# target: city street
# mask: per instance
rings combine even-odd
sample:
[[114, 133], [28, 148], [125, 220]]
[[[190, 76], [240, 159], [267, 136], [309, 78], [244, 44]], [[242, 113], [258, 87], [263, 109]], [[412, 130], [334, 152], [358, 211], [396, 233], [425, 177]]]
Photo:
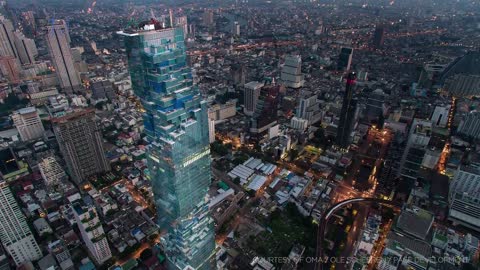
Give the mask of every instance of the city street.
[[[367, 197], [371, 197], [375, 198], [375, 192], [377, 184], [377, 173], [384, 159], [391, 136], [390, 132], [386, 130], [379, 130], [374, 127], [370, 127], [366, 140], [362, 143], [355, 154], [352, 167], [348, 174], [335, 190], [335, 194], [333, 197], [333, 203], [337, 203], [352, 198]], [[355, 244], [358, 240], [363, 228], [364, 223], [368, 214], [369, 206], [361, 204], [353, 207], [358, 211], [354, 221], [348, 234], [346, 242], [340, 257], [345, 259], [353, 255]], [[360, 191], [354, 188], [355, 184], [355, 178], [362, 165], [362, 161], [366, 158], [374, 158], [369, 156], [368, 156], [375, 141], [381, 143], [381, 147], [378, 151], [373, 163], [373, 167], [368, 179], [368, 186], [364, 191]], [[335, 267], [338, 269], [348, 269], [349, 266], [344, 263], [338, 263]]]

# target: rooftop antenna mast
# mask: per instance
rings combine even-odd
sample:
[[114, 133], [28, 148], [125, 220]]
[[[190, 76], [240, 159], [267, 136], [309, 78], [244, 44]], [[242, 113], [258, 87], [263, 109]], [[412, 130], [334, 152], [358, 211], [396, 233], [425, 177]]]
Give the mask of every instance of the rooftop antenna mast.
[[171, 9], [169, 9], [169, 13], [170, 27], [174, 27], [173, 20], [174, 22], [173, 14], [173, 10]]

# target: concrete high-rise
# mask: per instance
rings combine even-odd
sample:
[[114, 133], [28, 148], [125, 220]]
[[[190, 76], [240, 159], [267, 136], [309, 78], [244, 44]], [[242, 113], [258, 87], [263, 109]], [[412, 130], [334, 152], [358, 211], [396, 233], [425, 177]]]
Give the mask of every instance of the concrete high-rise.
[[209, 143], [213, 143], [215, 140], [215, 120], [209, 117], [208, 119], [209, 131]]
[[342, 71], [346, 71], [350, 70], [352, 61], [353, 53], [353, 49], [351, 48], [342, 48], [340, 53], [337, 65], [337, 70]]
[[16, 84], [20, 82], [20, 69], [18, 61], [15, 57], [11, 56], [0, 56], [0, 70], [3, 76], [11, 83]]
[[204, 25], [207, 26], [212, 26], [214, 22], [214, 14], [212, 10], [206, 10], [203, 14], [202, 20]]
[[95, 113], [93, 109], [87, 109], [74, 112], [61, 117], [52, 118], [54, 132], [60, 147], [60, 150], [66, 163], [69, 173], [75, 183], [80, 184], [88, 179], [88, 177], [99, 173], [103, 173], [110, 170], [109, 164], [105, 156], [103, 145], [103, 140], [100, 128], [95, 121]]
[[35, 58], [38, 54], [38, 51], [34, 40], [26, 37], [23, 33], [17, 30], [14, 34], [14, 42], [16, 50], [17, 51], [19, 60], [20, 60], [21, 64], [26, 65], [30, 65], [35, 63]]
[[54, 66], [61, 87], [67, 94], [71, 94], [75, 91], [79, 91], [81, 83], [78, 73], [75, 68], [74, 61], [70, 46], [70, 38], [65, 20], [56, 20], [47, 26], [47, 33], [46, 37], [48, 50]]
[[14, 28], [12, 22], [4, 17], [5, 16], [0, 15], [0, 56], [13, 56], [14, 58], [18, 58], [17, 50], [16, 49], [14, 43]]
[[38, 260], [42, 257], [42, 253], [29, 227], [25, 217], [14, 197], [6, 181], [0, 180], [0, 240], [7, 253], [11, 256], [17, 266], [27, 262]]
[[186, 38], [189, 32], [188, 31], [188, 21], [187, 16], [179, 16], [174, 18], [175, 23], [175, 27], [177, 27], [182, 28], [184, 33], [184, 37]]
[[427, 147], [429, 145], [432, 134], [432, 125], [431, 121], [417, 118], [414, 118], [413, 122], [410, 129], [408, 138], [400, 163], [399, 169], [397, 174], [409, 183], [411, 184], [417, 179], [419, 170], [426, 153]]
[[346, 87], [344, 95], [343, 100], [338, 127], [336, 141], [336, 145], [341, 148], [345, 149], [349, 146], [350, 142], [350, 136], [352, 132], [354, 124], [357, 107], [357, 99], [353, 97], [354, 93], [354, 86], [356, 78], [356, 74], [354, 72], [350, 72], [347, 77]]
[[382, 25], [378, 25], [380, 26], [376, 26], [373, 37], [373, 41], [372, 41], [374, 49], [375, 48], [380, 48], [383, 46], [385, 37], [385, 27]]
[[311, 125], [316, 123], [321, 120], [321, 116], [322, 116], [318, 100], [317, 95], [310, 91], [302, 91], [298, 104], [295, 117], [308, 120], [308, 124]]
[[287, 55], [285, 58], [285, 62], [282, 68], [281, 73], [281, 80], [283, 84], [287, 87], [294, 88], [298, 88], [303, 87], [304, 83], [304, 76], [301, 71], [302, 61], [300, 55]]
[[112, 257], [112, 255], [107, 239], [97, 212], [93, 206], [88, 206], [78, 203], [73, 205], [73, 211], [78, 228], [89, 252], [92, 256], [97, 264], [101, 265]]
[[377, 89], [370, 93], [367, 98], [366, 105], [365, 117], [368, 123], [376, 122], [376, 124], [380, 124], [385, 112], [385, 94], [381, 89]]
[[256, 81], [252, 81], [244, 85], [244, 112], [245, 114], [250, 116], [254, 114], [256, 110], [257, 105], [260, 94], [261, 89], [264, 85], [265, 84]]
[[145, 132], [150, 143], [147, 149], [147, 159], [160, 226], [169, 230], [161, 239], [166, 254], [169, 269], [211, 269], [215, 249], [213, 221], [209, 213], [207, 192], [211, 181], [209, 137], [209, 133], [206, 102], [202, 100], [199, 90], [193, 83], [191, 71], [187, 64], [183, 30], [179, 28], [163, 28], [160, 23], [152, 20], [140, 24], [135, 28], [117, 32], [124, 37], [133, 90], [140, 99], [145, 110], [144, 118]]
[[234, 21], [232, 25], [232, 35], [235, 36], [240, 36], [240, 25], [238, 21]]
[[27, 141], [40, 138], [42, 137], [45, 131], [37, 110], [33, 107], [28, 107], [26, 108], [20, 109], [16, 111], [12, 114], [12, 118], [13, 122], [19, 133], [20, 137], [22, 141]]
[[244, 64], [239, 63], [235, 63], [230, 66], [230, 72], [234, 86], [242, 86], [245, 84], [246, 76], [246, 68]]

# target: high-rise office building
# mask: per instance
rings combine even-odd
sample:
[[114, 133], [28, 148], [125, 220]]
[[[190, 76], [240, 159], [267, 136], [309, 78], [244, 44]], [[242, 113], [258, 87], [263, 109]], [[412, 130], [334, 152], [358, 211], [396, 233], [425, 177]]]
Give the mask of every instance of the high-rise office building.
[[296, 117], [308, 120], [308, 124], [311, 125], [316, 123], [321, 120], [322, 115], [320, 109], [319, 103], [317, 97], [317, 95], [310, 91], [303, 91], [300, 95], [298, 106], [296, 112]]
[[281, 77], [280, 75], [281, 80], [286, 87], [294, 88], [298, 88], [303, 87], [304, 83], [304, 76], [301, 71], [302, 61], [300, 55], [287, 55], [285, 58], [285, 63], [281, 70]]
[[374, 120], [378, 125], [385, 112], [384, 101], [385, 103], [385, 94], [381, 89], [377, 89], [368, 95], [368, 96], [366, 104], [366, 110], [365, 117], [368, 123], [370, 123]]
[[77, 203], [73, 205], [73, 211], [78, 228], [89, 252], [92, 256], [97, 264], [101, 265], [112, 257], [112, 254], [108, 243], [107, 238], [96, 210], [94, 206], [88, 206]]
[[133, 90], [140, 99], [145, 110], [144, 118], [145, 132], [150, 143], [147, 149], [147, 159], [160, 226], [168, 229], [168, 233], [161, 238], [167, 256], [169, 269], [185, 269], [189, 267], [196, 269], [210, 269], [215, 247], [213, 221], [209, 214], [207, 193], [211, 179], [210, 164], [209, 133], [206, 102], [202, 100], [198, 88], [194, 86], [190, 68], [186, 64], [186, 55], [183, 30], [179, 28], [164, 28], [157, 22], [153, 20], [148, 22], [143, 22], [134, 29], [127, 29], [118, 33], [124, 37]]
[[35, 139], [42, 137], [45, 131], [41, 120], [39, 116], [38, 112], [35, 107], [28, 107], [26, 108], [20, 109], [16, 111], [12, 114], [12, 118], [13, 122], [19, 133], [20, 137], [22, 141], [27, 141]]
[[250, 132], [261, 136], [267, 132], [271, 127], [275, 126], [278, 122], [278, 110], [280, 101], [280, 97], [281, 85], [277, 85], [273, 83], [273, 84], [262, 86], [255, 108], [255, 112], [250, 119]]
[[11, 56], [0, 56], [0, 70], [3, 76], [11, 83], [15, 84], [20, 82], [20, 68], [18, 62], [18, 61], [15, 57]]
[[353, 49], [351, 48], [342, 48], [340, 53], [337, 65], [337, 70], [342, 71], [346, 71], [350, 70], [352, 61], [353, 53]]
[[209, 131], [209, 143], [213, 143], [215, 140], [215, 120], [209, 117], [208, 119]]
[[93, 109], [87, 109], [74, 112], [61, 117], [53, 118], [52, 120], [54, 133], [59, 144], [61, 152], [66, 163], [69, 173], [75, 183], [80, 184], [88, 179], [88, 177], [99, 173], [103, 173], [110, 170], [109, 164], [105, 156], [103, 145], [103, 140], [100, 128], [95, 121], [95, 113]]
[[187, 16], [179, 16], [174, 18], [175, 22], [175, 27], [183, 28], [184, 34], [185, 39], [189, 33], [188, 28], [188, 21]]
[[0, 15], [0, 56], [12, 56], [15, 58], [19, 57], [18, 56], [17, 51], [15, 47], [14, 40], [14, 28], [12, 22], [4, 17], [5, 16]]
[[245, 114], [250, 116], [254, 114], [256, 110], [257, 105], [260, 94], [261, 89], [264, 85], [265, 84], [256, 81], [252, 81], [244, 85], [244, 112]]
[[23, 65], [30, 65], [35, 63], [35, 58], [38, 54], [37, 48], [33, 39], [28, 38], [21, 32], [17, 30], [14, 34], [14, 42], [16, 50], [18, 54], [18, 57], [20, 61]]
[[230, 70], [231, 75], [233, 83], [236, 86], [242, 86], [245, 84], [246, 78], [246, 68], [244, 64], [239, 63], [235, 63], [231, 65]]
[[375, 49], [376, 48], [380, 48], [383, 46], [385, 37], [385, 27], [382, 25], [377, 25], [375, 29], [372, 42]]
[[4, 248], [14, 261], [17, 266], [27, 262], [38, 260], [42, 257], [42, 253], [29, 227], [25, 217], [15, 199], [6, 181], [0, 180], [0, 240]]
[[232, 35], [235, 36], [240, 36], [240, 25], [238, 21], [234, 21], [232, 25]]
[[48, 50], [54, 66], [61, 87], [67, 94], [71, 94], [75, 91], [79, 91], [81, 83], [79, 76], [75, 68], [74, 61], [70, 46], [70, 38], [65, 20], [56, 20], [47, 26], [47, 33], [46, 37]]
[[427, 146], [429, 145], [432, 134], [432, 125], [431, 121], [417, 118], [415, 118], [410, 129], [408, 138], [400, 163], [399, 169], [397, 173], [399, 176], [413, 184], [418, 177], [418, 173], [422, 164], [427, 151]]
[[203, 19], [203, 24], [206, 26], [212, 26], [214, 22], [214, 15], [212, 10], [206, 10], [203, 15], [202, 21]]
[[357, 109], [357, 99], [353, 97], [354, 93], [354, 86], [356, 78], [356, 74], [354, 72], [350, 72], [347, 77], [346, 87], [343, 100], [338, 127], [336, 141], [337, 146], [344, 149], [348, 147], [350, 143], [350, 137], [353, 127], [355, 123], [355, 117]]

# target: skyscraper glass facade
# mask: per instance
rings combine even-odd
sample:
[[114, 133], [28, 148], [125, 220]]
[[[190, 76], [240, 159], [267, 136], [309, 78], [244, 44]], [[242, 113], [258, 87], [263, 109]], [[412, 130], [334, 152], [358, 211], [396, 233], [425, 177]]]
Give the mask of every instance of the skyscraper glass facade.
[[158, 223], [162, 229], [168, 229], [168, 234], [161, 238], [170, 264], [169, 269], [184, 269], [187, 265], [197, 269], [207, 269], [211, 268], [210, 259], [215, 247], [213, 221], [208, 212], [208, 202], [207, 193], [211, 179], [210, 170], [210, 156], [208, 123], [206, 103], [202, 99], [198, 90], [194, 85], [190, 68], [186, 64], [186, 56], [183, 30], [179, 28], [163, 28], [156, 24], [142, 23], [138, 29], [118, 32], [124, 37], [132, 86], [136, 95], [140, 98], [145, 110], [144, 123], [149, 145], [147, 155], [150, 179], [152, 183], [155, 202], [158, 214]]

